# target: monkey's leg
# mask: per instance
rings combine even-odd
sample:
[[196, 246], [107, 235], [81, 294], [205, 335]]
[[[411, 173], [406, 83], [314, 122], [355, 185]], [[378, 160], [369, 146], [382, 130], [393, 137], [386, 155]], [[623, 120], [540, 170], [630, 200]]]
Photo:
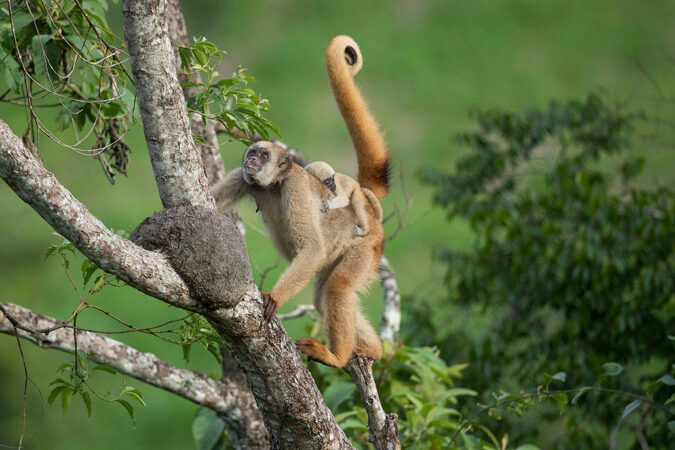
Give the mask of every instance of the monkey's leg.
[[328, 338], [330, 350], [322, 344], [311, 338], [302, 338], [297, 340], [296, 344], [297, 348], [311, 359], [333, 367], [343, 367], [348, 361], [352, 357], [356, 343], [355, 328], [356, 315], [358, 306], [358, 298], [353, 289], [353, 285], [350, 279], [341, 275], [340, 267], [344, 262], [338, 265], [319, 292], [315, 303], [321, 306], [324, 322], [324, 327]]
[[382, 345], [379, 337], [366, 318], [358, 310], [356, 320], [356, 349], [355, 353], [360, 356], [364, 356], [376, 360], [382, 358]]
[[365, 208], [365, 203], [366, 201], [365, 196], [361, 195], [355, 190], [351, 198], [351, 204], [357, 218], [358, 222], [353, 231], [354, 236], [364, 236], [369, 232], [368, 223], [368, 219], [367, 214]]

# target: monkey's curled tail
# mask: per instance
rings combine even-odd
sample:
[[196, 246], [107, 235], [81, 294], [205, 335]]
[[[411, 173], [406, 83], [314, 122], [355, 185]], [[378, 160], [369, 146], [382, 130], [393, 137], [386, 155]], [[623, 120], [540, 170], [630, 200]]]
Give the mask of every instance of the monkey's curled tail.
[[326, 66], [332, 90], [353, 142], [356, 151], [359, 171], [358, 180], [362, 186], [371, 190], [380, 200], [387, 194], [389, 187], [389, 174], [390, 170], [389, 153], [383, 136], [363, 97], [353, 79], [362, 67], [362, 57], [359, 47], [353, 39], [347, 36], [341, 35], [332, 39], [326, 51]]

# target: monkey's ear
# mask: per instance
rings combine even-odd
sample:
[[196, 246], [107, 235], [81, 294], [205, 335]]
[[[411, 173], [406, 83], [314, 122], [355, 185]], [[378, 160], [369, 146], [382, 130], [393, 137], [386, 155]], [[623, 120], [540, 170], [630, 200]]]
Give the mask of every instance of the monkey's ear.
[[290, 167], [292, 160], [291, 156], [289, 153], [285, 152], [283, 153], [282, 153], [279, 159], [278, 166], [279, 169], [284, 170]]

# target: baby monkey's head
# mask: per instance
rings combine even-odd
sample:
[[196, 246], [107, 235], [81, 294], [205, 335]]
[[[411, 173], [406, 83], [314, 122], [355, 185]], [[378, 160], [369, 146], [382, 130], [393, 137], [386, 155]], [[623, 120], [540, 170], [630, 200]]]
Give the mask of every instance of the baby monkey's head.
[[328, 187], [333, 194], [336, 195], [335, 171], [330, 165], [324, 162], [313, 162], [305, 166], [305, 170], [306, 170], [313, 176], [321, 181], [324, 185]]

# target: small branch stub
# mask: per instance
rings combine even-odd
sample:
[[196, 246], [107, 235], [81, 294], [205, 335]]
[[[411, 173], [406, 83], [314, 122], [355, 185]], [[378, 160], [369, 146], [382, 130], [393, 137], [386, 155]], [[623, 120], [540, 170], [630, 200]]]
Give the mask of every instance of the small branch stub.
[[364, 402], [364, 405], [368, 415], [369, 440], [374, 446], [376, 450], [396, 450], [401, 448], [398, 436], [397, 416], [395, 413], [387, 414], [383, 410], [375, 383], [372, 371], [372, 360], [367, 358], [355, 356], [348, 363], [345, 367], [345, 371], [350, 375], [355, 383]]

